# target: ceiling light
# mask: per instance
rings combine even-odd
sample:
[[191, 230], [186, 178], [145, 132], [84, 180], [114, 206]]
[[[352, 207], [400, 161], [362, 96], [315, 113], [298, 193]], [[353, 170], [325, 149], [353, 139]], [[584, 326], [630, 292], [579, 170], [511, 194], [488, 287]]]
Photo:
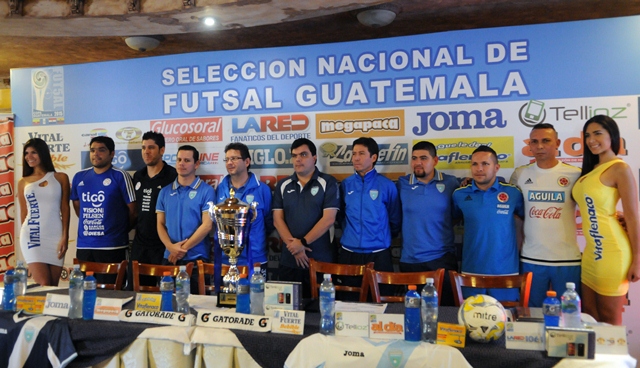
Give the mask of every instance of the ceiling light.
[[126, 44], [132, 49], [143, 52], [152, 50], [156, 48], [160, 43], [161, 39], [157, 37], [149, 36], [135, 36], [131, 37], [126, 37], [125, 40]]
[[366, 26], [374, 28], [382, 27], [392, 23], [400, 9], [392, 4], [383, 4], [381, 5], [367, 8], [357, 13], [357, 18], [360, 23]]
[[215, 19], [212, 17], [205, 17], [203, 20], [203, 22], [205, 25], [210, 27], [214, 25], [215, 23]]

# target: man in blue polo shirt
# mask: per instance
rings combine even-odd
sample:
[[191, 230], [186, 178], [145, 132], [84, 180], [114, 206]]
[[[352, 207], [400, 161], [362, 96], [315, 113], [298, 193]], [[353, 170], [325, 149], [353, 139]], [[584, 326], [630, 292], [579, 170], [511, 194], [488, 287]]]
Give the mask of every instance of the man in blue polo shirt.
[[378, 144], [374, 139], [367, 137], [360, 137], [353, 142], [352, 153], [352, 161], [355, 173], [347, 178], [341, 183], [340, 194], [344, 211], [343, 234], [340, 240], [342, 247], [339, 257], [339, 263], [361, 265], [370, 262], [374, 262], [374, 269], [382, 271], [393, 271], [390, 247], [392, 238], [400, 232], [401, 220], [401, 212], [397, 189], [393, 182], [376, 171], [375, 166], [379, 152]]
[[291, 176], [278, 182], [275, 189], [272, 208], [274, 224], [285, 245], [282, 249], [279, 267], [279, 279], [286, 281], [298, 281], [303, 284], [303, 297], [310, 297], [309, 257], [324, 262], [335, 262], [335, 250], [332, 246], [329, 230], [334, 224], [336, 215], [340, 205], [338, 185], [337, 180], [330, 175], [320, 172], [316, 166], [317, 160], [316, 147], [313, 142], [305, 138], [301, 138], [294, 141], [291, 146], [291, 156], [295, 173]]
[[[257, 217], [250, 225], [248, 240], [249, 246], [244, 249], [238, 260], [238, 265], [245, 265], [250, 264], [252, 270], [255, 263], [261, 263], [261, 271], [266, 278], [268, 248], [267, 247], [267, 237], [273, 230], [273, 221], [271, 211], [271, 190], [267, 185], [259, 181], [257, 177], [250, 171], [251, 162], [248, 147], [241, 143], [230, 143], [225, 148], [225, 163], [228, 175], [223, 178], [216, 189], [216, 203], [219, 203], [230, 197], [230, 189], [234, 190], [236, 198], [247, 203], [257, 202]], [[222, 254], [222, 263], [228, 264], [228, 257]], [[215, 248], [216, 254], [221, 250], [217, 243]]]
[[[454, 217], [464, 217], [464, 238], [461, 269], [463, 273], [482, 275], [515, 275], [519, 273], [519, 255], [516, 237], [516, 216], [522, 219], [524, 215], [524, 201], [521, 191], [515, 186], [495, 180], [499, 167], [496, 151], [487, 146], [480, 146], [473, 152], [471, 160], [471, 168], [473, 180], [473, 184], [457, 189], [453, 194]], [[500, 300], [518, 300], [518, 290], [514, 289], [507, 290], [493, 289], [488, 290], [463, 288], [464, 298], [478, 293], [491, 295]]]
[[[414, 173], [399, 178], [397, 183], [398, 191], [402, 207], [402, 252], [400, 260], [400, 271], [405, 272], [413, 272], [432, 271], [441, 268], [448, 270], [458, 270], [458, 264], [454, 242], [453, 219], [451, 198], [453, 193], [459, 186], [458, 179], [435, 169], [438, 159], [436, 148], [431, 142], [422, 141], [415, 144], [412, 149], [411, 164]], [[445, 272], [445, 281], [442, 287], [441, 305], [454, 306], [454, 301], [448, 272]]]
[[198, 294], [198, 271], [195, 266], [197, 260], [209, 261], [211, 247], [208, 236], [212, 228], [212, 222], [208, 212], [210, 202], [214, 201], [214, 190], [197, 176], [195, 174], [199, 164], [199, 152], [192, 146], [186, 145], [178, 148], [176, 163], [177, 177], [173, 184], [164, 187], [160, 192], [156, 206], [158, 234], [160, 239], [166, 248], [164, 255], [163, 264], [183, 265], [194, 261], [194, 268], [191, 279], [191, 292]]

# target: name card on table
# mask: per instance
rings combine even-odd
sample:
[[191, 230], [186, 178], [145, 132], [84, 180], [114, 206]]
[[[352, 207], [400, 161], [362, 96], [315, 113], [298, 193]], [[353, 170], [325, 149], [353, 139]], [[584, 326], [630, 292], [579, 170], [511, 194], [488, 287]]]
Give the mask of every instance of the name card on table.
[[119, 321], [119, 315], [122, 309], [122, 299], [108, 298], [103, 298], [97, 297], [94, 312], [94, 319], [98, 320], [102, 320]]
[[369, 321], [369, 337], [377, 339], [393, 339], [404, 340], [404, 315], [400, 314], [370, 314]]
[[260, 332], [267, 332], [271, 331], [271, 318], [267, 316], [261, 316], [246, 314], [231, 313], [218, 311], [204, 310], [199, 310], [196, 321], [196, 326], [245, 330]]
[[507, 322], [506, 327], [506, 349], [516, 349], [527, 350], [544, 351], [545, 349], [545, 342], [544, 337], [545, 333], [544, 324], [535, 322]]
[[305, 313], [304, 311], [290, 310], [272, 310], [268, 312], [271, 317], [271, 332], [275, 333], [279, 333], [299, 335], [303, 335], [304, 329]]
[[63, 317], [68, 317], [69, 310], [70, 304], [70, 299], [69, 295], [64, 295], [47, 293], [43, 313], [43, 314], [56, 316]]
[[437, 325], [437, 344], [446, 345], [463, 348], [466, 342], [466, 327], [462, 325], [439, 322]]
[[19, 296], [15, 299], [17, 300], [16, 305], [16, 310], [22, 310], [28, 314], [42, 314], [45, 306], [46, 298], [45, 296]]
[[369, 313], [365, 312], [345, 312], [339, 311], [335, 313], [335, 332], [336, 336], [369, 337]]
[[122, 310], [119, 315], [119, 320], [125, 322], [150, 323], [155, 324], [188, 327], [194, 325], [194, 316], [190, 314], [184, 314], [176, 312], [152, 311], [154, 312], [135, 310]]
[[628, 343], [626, 330], [626, 326], [614, 326], [594, 325], [590, 327], [596, 332], [596, 352], [599, 354], [611, 354], [628, 355]]
[[161, 294], [151, 294], [137, 293], [136, 296], [135, 306], [135, 310], [144, 311], [160, 311], [161, 301]]

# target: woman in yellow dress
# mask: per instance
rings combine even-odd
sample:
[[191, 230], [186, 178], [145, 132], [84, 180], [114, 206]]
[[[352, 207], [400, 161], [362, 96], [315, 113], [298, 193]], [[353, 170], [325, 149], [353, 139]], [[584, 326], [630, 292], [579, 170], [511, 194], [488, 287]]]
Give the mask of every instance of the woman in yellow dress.
[[[608, 116], [597, 115], [587, 121], [583, 128], [583, 160], [582, 175], [574, 186], [572, 194], [579, 206], [582, 219], [582, 228], [586, 243], [582, 258], [582, 295], [583, 311], [599, 321], [617, 325], [622, 325], [622, 311], [630, 281], [635, 283], [640, 276], [639, 248], [640, 234], [638, 223], [638, 206], [637, 185], [631, 168], [617, 156], [620, 149], [620, 134], [616, 122]], [[616, 214], [616, 204], [621, 200], [624, 213], [627, 231], [619, 223]]]

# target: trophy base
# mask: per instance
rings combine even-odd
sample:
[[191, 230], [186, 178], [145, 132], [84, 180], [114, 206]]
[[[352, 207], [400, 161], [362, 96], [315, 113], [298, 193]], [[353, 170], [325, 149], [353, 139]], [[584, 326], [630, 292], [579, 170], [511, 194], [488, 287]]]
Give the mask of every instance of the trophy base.
[[230, 307], [235, 308], [236, 306], [237, 298], [237, 294], [235, 293], [231, 293], [220, 291], [217, 295], [217, 307]]

